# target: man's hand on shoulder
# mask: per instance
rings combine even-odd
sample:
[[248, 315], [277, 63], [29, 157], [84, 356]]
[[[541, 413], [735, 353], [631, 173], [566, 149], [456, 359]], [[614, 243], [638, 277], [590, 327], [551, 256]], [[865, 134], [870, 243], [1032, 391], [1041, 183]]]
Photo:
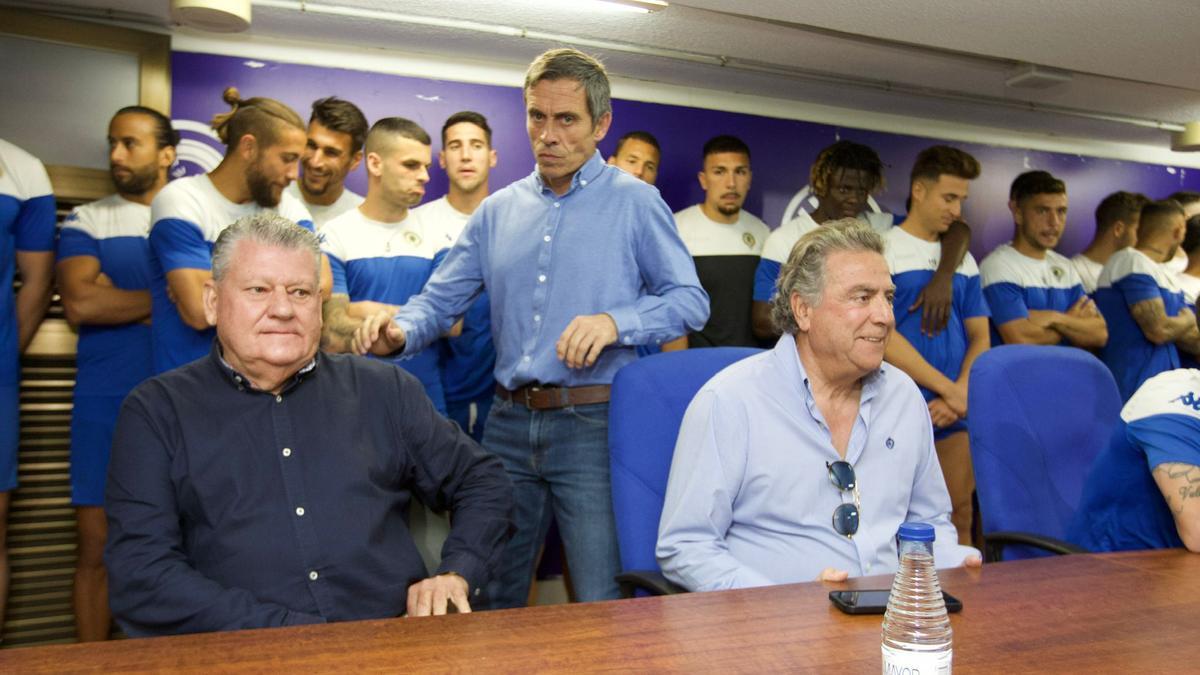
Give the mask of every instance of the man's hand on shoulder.
[[447, 614], [452, 604], [458, 613], [470, 613], [471, 609], [468, 600], [469, 585], [465, 579], [453, 572], [427, 578], [409, 587], [407, 599], [407, 616], [415, 617]]
[[965, 568], [978, 568], [982, 567], [982, 559], [980, 555], [971, 554], [964, 558], [962, 565]]
[[606, 313], [575, 317], [561, 335], [556, 345], [557, 357], [570, 368], [582, 368], [594, 365], [604, 347], [617, 342], [618, 330], [614, 319]]
[[392, 312], [384, 310], [376, 313], [364, 319], [355, 332], [352, 343], [353, 353], [363, 356], [369, 352], [381, 356], [392, 354], [402, 349], [405, 345], [406, 337], [402, 329], [394, 322]]

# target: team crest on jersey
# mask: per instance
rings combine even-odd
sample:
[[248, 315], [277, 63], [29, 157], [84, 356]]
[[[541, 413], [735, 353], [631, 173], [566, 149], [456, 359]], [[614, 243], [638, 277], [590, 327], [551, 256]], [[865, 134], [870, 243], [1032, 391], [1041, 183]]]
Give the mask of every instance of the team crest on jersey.
[[742, 235], [742, 240], [745, 245], [750, 249], [754, 249], [756, 243], [756, 239], [752, 234], [748, 232], [744, 232]]
[[1051, 266], [1050, 270], [1053, 276], [1056, 280], [1060, 280], [1064, 277], [1066, 272], [1062, 267], [1058, 266]]
[[410, 230], [408, 230], [403, 233], [403, 237], [409, 245], [416, 247], [421, 244], [421, 237], [416, 233]]
[[1171, 400], [1170, 402], [1180, 402], [1182, 405], [1190, 407], [1196, 411], [1200, 411], [1200, 402], [1193, 392], [1188, 392]]

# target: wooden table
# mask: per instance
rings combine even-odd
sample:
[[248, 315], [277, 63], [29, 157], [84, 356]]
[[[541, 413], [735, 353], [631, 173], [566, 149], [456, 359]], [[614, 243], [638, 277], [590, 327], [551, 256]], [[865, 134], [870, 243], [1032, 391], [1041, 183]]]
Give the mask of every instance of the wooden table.
[[[880, 668], [880, 616], [842, 616], [826, 599], [831, 588], [888, 588], [890, 577], [871, 577], [840, 584], [813, 583], [755, 589], [411, 619], [397, 619], [0, 651], [0, 673], [90, 671], [116, 672], [246, 670], [260, 672], [331, 671], [436, 671], [483, 672], [614, 670], [631, 671], [803, 671], [877, 673]], [[953, 616], [955, 673], [1069, 672], [1194, 672], [1200, 669], [1200, 555], [1171, 551], [1075, 556], [987, 565], [983, 570], [943, 570], [942, 585], [964, 601], [965, 611]]]

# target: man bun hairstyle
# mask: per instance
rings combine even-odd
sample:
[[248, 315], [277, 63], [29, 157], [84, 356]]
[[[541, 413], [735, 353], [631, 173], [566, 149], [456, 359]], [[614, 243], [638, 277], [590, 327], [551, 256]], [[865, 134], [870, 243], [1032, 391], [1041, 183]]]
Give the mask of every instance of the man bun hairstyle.
[[305, 124], [298, 114], [290, 107], [274, 99], [263, 97], [241, 99], [237, 88], [231, 86], [224, 90], [222, 98], [232, 108], [228, 112], [217, 114], [212, 118], [211, 125], [229, 153], [245, 135], [251, 135], [263, 146], [269, 147], [278, 141], [284, 128], [288, 126], [305, 132]]

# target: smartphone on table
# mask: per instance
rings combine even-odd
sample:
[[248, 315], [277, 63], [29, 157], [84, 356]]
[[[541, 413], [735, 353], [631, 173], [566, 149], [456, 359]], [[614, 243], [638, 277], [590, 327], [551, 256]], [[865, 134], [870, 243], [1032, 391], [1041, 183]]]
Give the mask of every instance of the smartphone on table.
[[[830, 600], [838, 609], [847, 614], [884, 614], [890, 593], [889, 588], [879, 590], [836, 590], [829, 593]], [[961, 601], [943, 590], [943, 595], [948, 613], [960, 612], [963, 606]]]

